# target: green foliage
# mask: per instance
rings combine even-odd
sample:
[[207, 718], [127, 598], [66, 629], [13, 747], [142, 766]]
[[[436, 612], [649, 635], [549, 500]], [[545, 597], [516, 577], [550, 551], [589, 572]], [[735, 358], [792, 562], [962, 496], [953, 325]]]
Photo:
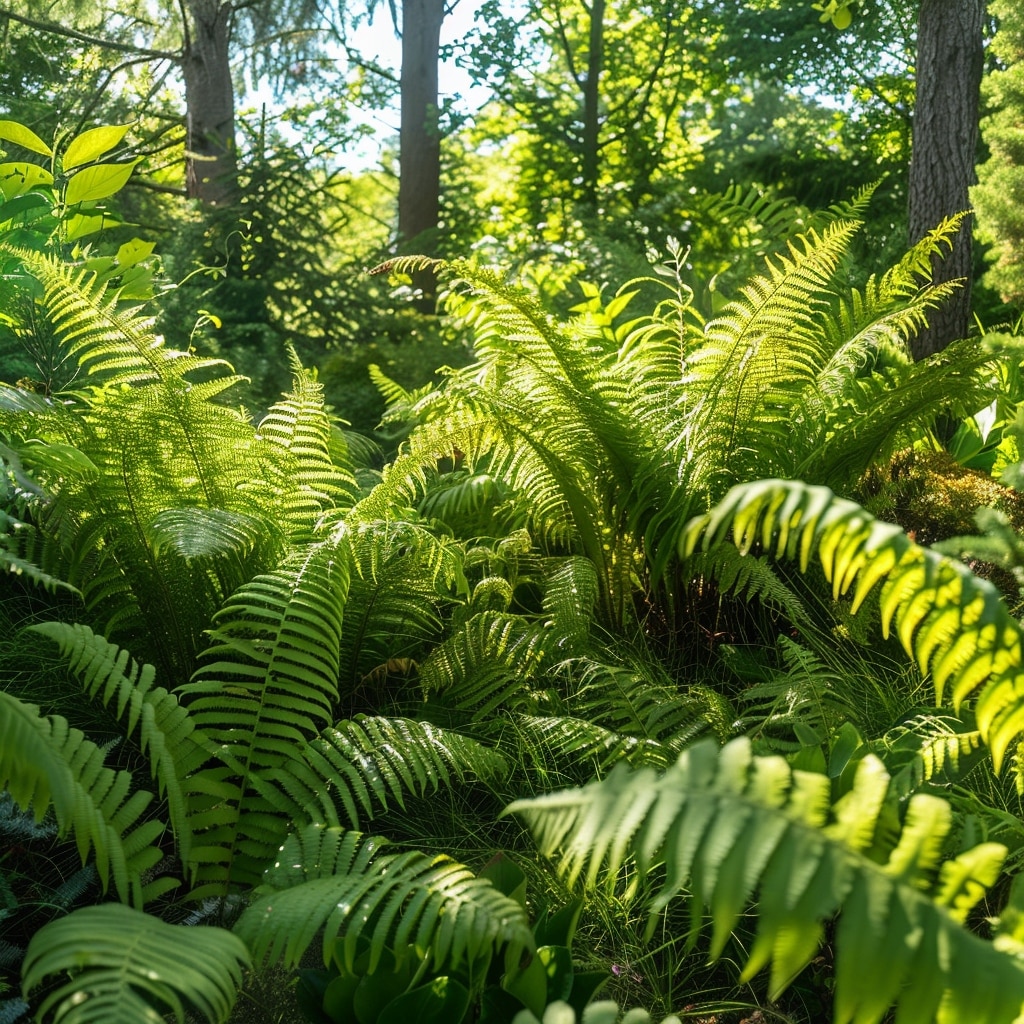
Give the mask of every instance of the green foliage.
[[786, 481], [768, 480], [735, 487], [713, 511], [689, 524], [681, 544], [684, 552], [725, 542], [731, 536], [741, 553], [758, 544], [774, 558], [798, 558], [801, 570], [806, 570], [813, 554], [817, 557], [836, 598], [853, 589], [853, 612], [880, 582], [880, 620], [886, 633], [892, 626], [906, 651], [933, 680], [937, 705], [950, 693], [954, 709], [971, 697], [980, 732], [990, 748], [998, 772], [1007, 751], [1024, 730], [1017, 683], [1021, 664], [1021, 632], [993, 585], [971, 574], [963, 565], [914, 543], [895, 525], [879, 522], [855, 503], [839, 498], [826, 488]]
[[312, 824], [290, 836], [277, 863], [267, 873], [235, 929], [244, 938], [258, 961], [268, 957], [294, 966], [323, 929], [322, 944], [324, 965], [337, 955], [348, 972], [354, 969], [363, 934], [369, 939], [368, 971], [373, 973], [387, 948], [402, 949], [413, 943], [423, 958], [428, 952], [435, 968], [449, 963], [455, 968], [463, 961], [484, 973], [496, 947], [508, 944], [510, 959], [514, 962], [533, 945], [523, 909], [484, 879], [446, 857], [433, 858], [415, 851], [393, 854], [379, 841], [337, 829]]
[[1006, 0], [994, 0], [989, 9], [998, 19], [999, 28], [990, 45], [1001, 66], [987, 75], [984, 88], [990, 111], [981, 124], [982, 137], [989, 150], [989, 157], [978, 169], [979, 184], [971, 190], [971, 199], [976, 208], [982, 237], [992, 242], [991, 261], [986, 280], [1007, 301], [1019, 306], [1024, 299], [1024, 283], [1021, 246], [1024, 241], [1024, 226], [1019, 205], [1014, 198], [1019, 192], [1024, 176], [1024, 142], [1020, 125], [1020, 116], [1024, 101], [1024, 21], [1018, 6]]
[[652, 915], [683, 891], [691, 899], [693, 931], [700, 928], [705, 906], [712, 913], [712, 957], [721, 955], [743, 907], [758, 894], [758, 930], [743, 973], [748, 978], [771, 962], [770, 991], [776, 998], [815, 955], [823, 934], [822, 921], [843, 907], [836, 932], [835, 1022], [879, 1022], [894, 1002], [901, 1019], [921, 1022], [967, 1020], [980, 1010], [987, 1020], [1014, 1020], [1024, 1002], [1024, 976], [1017, 960], [966, 931], [961, 923], [997, 875], [1006, 849], [994, 844], [979, 845], [942, 864], [941, 850], [952, 820], [948, 804], [920, 793], [911, 799], [901, 828], [885, 818], [888, 776], [873, 757], [860, 762], [851, 791], [831, 808], [826, 776], [792, 771], [781, 758], [752, 758], [748, 740], [735, 740], [720, 751], [711, 742], [691, 746], [665, 774], [617, 769], [607, 779], [579, 789], [514, 803], [507, 810], [527, 819], [544, 854], [555, 855], [570, 884], [582, 876], [591, 884], [618, 885], [622, 868], [635, 859], [632, 884], [641, 887], [654, 871]]
[[73, 972], [71, 979], [46, 996], [39, 1009], [37, 1019], [75, 1024], [104, 1021], [114, 1024], [160, 1024], [170, 1012], [176, 1024], [184, 1024], [188, 1019], [186, 1007], [196, 1009], [205, 1021], [215, 1024], [228, 1020], [249, 954], [241, 940], [222, 928], [173, 926], [120, 904], [105, 904], [81, 909], [46, 926], [31, 940], [23, 972], [24, 991], [29, 993], [49, 977]]

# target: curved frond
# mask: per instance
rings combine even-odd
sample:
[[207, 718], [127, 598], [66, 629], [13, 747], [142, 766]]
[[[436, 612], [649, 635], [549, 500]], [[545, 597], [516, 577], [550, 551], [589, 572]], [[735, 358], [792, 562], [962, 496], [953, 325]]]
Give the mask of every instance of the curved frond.
[[245, 910], [234, 931], [248, 943], [257, 961], [280, 961], [294, 967], [322, 929], [324, 963], [328, 963], [340, 935], [343, 939], [345, 956], [351, 968], [361, 936], [371, 943], [370, 972], [374, 969], [386, 946], [414, 944], [431, 952], [433, 965], [470, 963], [483, 974], [496, 949], [507, 944], [513, 962], [534, 945], [524, 908], [464, 866], [444, 857], [432, 858], [418, 852], [390, 853], [382, 841], [339, 829], [310, 826], [287, 838], [276, 865], [268, 871], [252, 905]]
[[158, 820], [139, 822], [152, 799], [152, 794], [135, 788], [131, 774], [104, 766], [104, 752], [60, 717], [41, 718], [37, 709], [0, 690], [0, 788], [6, 787], [20, 807], [32, 809], [38, 821], [52, 805], [61, 834], [73, 833], [83, 864], [93, 850], [97, 871], [105, 890], [112, 879], [119, 898], [141, 906], [145, 897], [144, 877], [164, 857], [155, 844], [166, 827]]
[[256, 881], [287, 827], [284, 809], [267, 804], [260, 792], [262, 773], [300, 759], [301, 748], [331, 722], [337, 696], [340, 638], [349, 580], [349, 564], [344, 550], [322, 544], [295, 555], [274, 573], [259, 576], [236, 592], [215, 619], [210, 643], [192, 680], [178, 689], [194, 723], [215, 745], [216, 756], [223, 766], [198, 773], [193, 784], [208, 787], [207, 799], [195, 805], [192, 826], [200, 847], [193, 850], [204, 895], [222, 893], [230, 881]]
[[853, 612], [879, 582], [882, 631], [894, 628], [905, 650], [934, 681], [937, 704], [941, 705], [948, 691], [955, 709], [966, 699], [974, 698], [977, 723], [998, 771], [1010, 745], [1024, 733], [1024, 671], [1021, 630], [992, 584], [975, 576], [961, 563], [915, 544], [898, 526], [879, 522], [856, 503], [836, 497], [829, 489], [796, 482], [766, 480], [733, 488], [713, 512], [691, 522], [680, 545], [683, 556], [698, 547], [710, 548], [731, 537], [742, 553], [759, 544], [772, 558], [798, 558], [803, 571], [815, 554], [837, 597], [853, 590]]
[[86, 694], [112, 709], [129, 735], [138, 730], [139, 749], [148, 757], [160, 796], [167, 800], [169, 817], [184, 860], [188, 859], [190, 839], [187, 817], [187, 775], [207, 757], [205, 748], [194, 741], [192, 719], [174, 696], [162, 687], [154, 686], [156, 673], [151, 664], [138, 665], [129, 654], [83, 625], [49, 622], [30, 626], [30, 630], [54, 640], [70, 670], [80, 677]]
[[222, 1024], [230, 1014], [242, 982], [242, 969], [250, 964], [246, 945], [231, 932], [215, 927], [172, 925], [117, 903], [82, 908], [44, 926], [31, 940], [23, 967], [23, 984], [26, 995], [49, 979], [71, 977], [42, 1001], [37, 1018], [59, 1024], [164, 1024], [168, 1012], [177, 1024], [187, 1024], [192, 1007], [212, 1024]]
[[472, 713], [475, 721], [483, 720], [525, 686], [544, 658], [545, 631], [516, 615], [491, 611], [475, 614], [432, 650], [419, 669], [421, 685], [428, 696], [438, 692], [446, 704]]
[[292, 819], [358, 828], [395, 804], [404, 809], [406, 793], [422, 798], [440, 789], [476, 779], [492, 782], [506, 777], [509, 767], [500, 754], [465, 736], [421, 721], [361, 716], [324, 730], [302, 753], [302, 760], [267, 774], [266, 778], [286, 792], [295, 805]]
[[781, 757], [753, 758], [748, 739], [737, 739], [721, 749], [708, 741], [689, 748], [667, 772], [616, 770], [605, 780], [581, 788], [516, 802], [506, 810], [526, 818], [543, 853], [556, 857], [566, 878], [614, 887], [624, 866], [634, 861], [639, 878], [656, 877], [653, 914], [682, 892], [690, 893], [696, 927], [706, 906], [712, 917], [712, 957], [719, 956], [745, 907], [757, 898], [758, 932], [742, 975], [746, 979], [771, 962], [770, 991], [774, 999], [815, 955], [824, 933], [823, 921], [840, 911], [835, 940], [836, 981], [834, 1022], [874, 1024], [896, 1003], [898, 1020], [913, 1024], [974, 1019], [1011, 1024], [1024, 1008], [1024, 970], [1019, 961], [961, 927], [969, 911], [998, 876], [1006, 848], [986, 843], [940, 865], [942, 846], [953, 821], [948, 803], [921, 793], [911, 798], [901, 830], [890, 838], [879, 822], [889, 780], [879, 761], [869, 756], [858, 768], [852, 790], [830, 809], [828, 777], [793, 771]]
[[355, 521], [339, 534], [339, 547], [346, 552], [352, 566], [347, 610], [341, 637], [339, 689], [343, 698], [356, 689], [368, 674], [390, 659], [417, 655], [425, 642], [439, 633], [441, 627], [440, 608], [466, 589], [460, 548], [448, 539], [437, 537], [420, 524], [398, 521]]
[[334, 460], [339, 454], [347, 455], [342, 437], [334, 433], [323, 401], [323, 387], [299, 362], [293, 351], [293, 389], [271, 408], [257, 428], [258, 435], [285, 453], [293, 464], [288, 475], [291, 487], [282, 497], [275, 511], [285, 525], [290, 538], [295, 542], [311, 539], [326, 512], [353, 504], [358, 490], [352, 465], [339, 466]]

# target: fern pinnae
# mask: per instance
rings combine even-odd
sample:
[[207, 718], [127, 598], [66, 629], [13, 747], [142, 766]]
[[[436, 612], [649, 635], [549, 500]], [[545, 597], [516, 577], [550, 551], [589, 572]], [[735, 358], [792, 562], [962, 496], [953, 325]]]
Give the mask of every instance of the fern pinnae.
[[392, 853], [382, 840], [312, 824], [287, 838], [277, 863], [268, 871], [252, 905], [243, 914], [235, 930], [249, 945], [257, 961], [282, 959], [286, 966], [295, 965], [321, 930], [324, 964], [335, 954], [335, 938], [344, 935], [344, 955], [350, 967], [361, 936], [370, 938], [370, 972], [377, 965], [386, 945], [398, 946], [415, 942], [420, 949], [429, 949], [432, 965], [470, 963], [484, 970], [495, 950], [506, 944], [513, 961], [534, 945], [523, 907], [462, 866], [444, 858], [432, 859], [419, 852]]
[[976, 721], [999, 771], [1007, 749], [1024, 731], [1024, 707], [1019, 696], [1024, 671], [1021, 630], [992, 584], [976, 577], [960, 563], [914, 544], [896, 525], [880, 523], [855, 503], [837, 498], [829, 489], [795, 482], [769, 480], [735, 487], [711, 513], [690, 523], [680, 547], [685, 555], [699, 544], [710, 549], [731, 533], [742, 552], [759, 542], [774, 558], [797, 557], [803, 570], [815, 551], [836, 598], [852, 588], [854, 613], [871, 590], [881, 582], [880, 609], [883, 632], [893, 627], [908, 655], [915, 659], [923, 672], [931, 671], [938, 705], [949, 691], [954, 708], [974, 696]]
[[[967, 913], [997, 876], [1006, 848], [986, 843], [943, 865], [934, 894], [931, 881], [951, 819], [947, 804], [933, 797], [914, 796], [899, 835], [883, 849], [881, 861], [865, 854], [876, 832], [889, 777], [872, 758], [861, 763], [851, 792], [837, 804], [828, 823], [828, 778], [794, 771], [780, 758], [752, 758], [748, 740], [738, 739], [721, 750], [707, 742], [692, 747], [660, 777], [650, 771], [617, 769], [606, 779], [579, 789], [514, 803], [505, 811], [526, 817], [543, 853], [556, 856], [569, 883], [584, 873], [590, 885], [605, 877], [611, 886], [622, 867], [634, 859], [642, 876], [664, 863], [665, 872], [652, 894], [652, 914], [682, 891], [692, 892], [695, 913], [709, 905], [713, 920], [712, 957], [720, 955], [744, 905], [759, 893], [757, 934], [742, 976], [746, 980], [771, 961], [770, 993], [774, 999], [816, 953], [822, 921], [842, 906], [836, 941], [835, 1020], [840, 1024], [875, 1024], [895, 1002], [898, 1019], [926, 1024], [948, 1000], [967, 1006], [975, 998], [990, 1009], [985, 1020], [1014, 1021], [1024, 1004], [1024, 972], [1016, 961], [960, 927]], [[999, 977], [999, 994], [992, 993], [991, 977]], [[930, 987], [915, 983], [921, 976], [932, 980]]]
[[404, 809], [406, 796], [422, 797], [473, 778], [490, 783], [506, 777], [509, 768], [501, 755], [474, 740], [426, 722], [359, 715], [323, 731], [302, 753], [303, 764], [294, 763], [266, 774], [269, 781], [275, 782], [288, 793], [295, 806], [293, 819], [356, 828], [386, 812], [392, 803]]
[[182, 859], [188, 860], [191, 839], [187, 821], [187, 775], [206, 758], [205, 748], [193, 738], [193, 722], [174, 696], [161, 687], [154, 687], [155, 671], [151, 665], [137, 665], [127, 653], [83, 625], [49, 622], [29, 627], [31, 631], [48, 637], [57, 644], [69, 668], [81, 678], [86, 693], [106, 706], [112, 704], [115, 715], [122, 720], [128, 735], [139, 729], [139, 749], [148, 757], [152, 776], [157, 782], [159, 794], [167, 800], [169, 816]]
[[112, 881], [120, 899], [141, 906], [146, 897], [143, 877], [162, 859], [163, 853], [154, 845], [166, 826], [156, 818], [139, 823], [153, 794], [134, 789], [131, 774], [104, 766], [104, 752], [60, 717], [41, 718], [37, 710], [0, 690], [0, 786], [6, 787], [20, 807], [31, 807], [39, 820], [52, 805], [61, 834], [73, 833], [83, 864], [92, 850], [103, 889]]

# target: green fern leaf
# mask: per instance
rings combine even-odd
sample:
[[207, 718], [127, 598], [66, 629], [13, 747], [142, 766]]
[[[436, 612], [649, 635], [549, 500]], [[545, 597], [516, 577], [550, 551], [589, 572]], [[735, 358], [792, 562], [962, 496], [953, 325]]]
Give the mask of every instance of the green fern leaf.
[[32, 809], [39, 821], [52, 805], [61, 834], [73, 833], [83, 864], [93, 850], [97, 869], [104, 890], [112, 879], [119, 898], [141, 906], [145, 897], [144, 878], [164, 856], [155, 844], [166, 827], [158, 819], [139, 823], [153, 796], [134, 787], [131, 774], [103, 766], [104, 752], [60, 717], [41, 718], [37, 709], [0, 690], [0, 787], [6, 787], [20, 807]]
[[[997, 878], [1006, 850], [996, 844], [983, 844], [940, 866], [941, 851], [952, 820], [948, 805], [937, 797], [913, 796], [902, 829], [879, 860], [873, 846], [889, 780], [877, 759], [869, 757], [859, 765], [852, 790], [830, 811], [828, 778], [794, 771], [780, 758], [754, 758], [744, 737], [721, 749], [707, 741], [690, 748], [663, 774], [618, 768], [602, 782], [510, 805], [505, 812], [521, 814], [532, 828], [542, 853], [556, 857], [570, 884], [583, 874], [589, 884], [616, 885], [622, 868], [634, 859], [639, 878], [656, 877], [652, 914], [682, 892], [691, 893], [696, 924], [705, 905], [712, 912], [712, 957], [719, 956], [744, 907], [758, 897], [758, 931], [742, 976], [746, 980], [771, 961], [770, 993], [775, 998], [816, 953], [825, 919], [840, 911], [836, 940], [835, 1024], [875, 1024], [896, 1003], [897, 1019], [915, 1024], [977, 1020], [1011, 1023], [1024, 1008], [1024, 966], [960, 927], [967, 912]], [[941, 870], [933, 896], [928, 891], [936, 868]]]
[[23, 968], [23, 986], [26, 994], [54, 977], [72, 977], [42, 1001], [37, 1018], [59, 1024], [163, 1024], [169, 1012], [177, 1024], [185, 1024], [190, 1018], [187, 1010], [194, 1007], [210, 1024], [222, 1024], [230, 1014], [242, 982], [242, 968], [249, 966], [249, 954], [240, 938], [220, 928], [175, 926], [116, 903], [79, 909], [42, 927], [30, 942]]
[[213, 742], [220, 766], [199, 772], [191, 782], [208, 795], [194, 807], [192, 826], [198, 846], [192, 851], [200, 884], [196, 896], [221, 895], [232, 882], [257, 881], [272, 852], [279, 846], [287, 825], [287, 807], [266, 802], [273, 789], [261, 781], [262, 774], [294, 761], [301, 766], [301, 750], [332, 720], [338, 682], [340, 638], [349, 580], [349, 566], [344, 549], [324, 544], [296, 554], [274, 573], [259, 576], [236, 592], [215, 619], [212, 642], [192, 680], [178, 689], [195, 725]]
[[163, 688], [154, 686], [156, 672], [152, 666], [136, 664], [127, 653], [83, 625], [50, 622], [30, 626], [30, 630], [48, 637], [56, 643], [70, 670], [80, 676], [86, 693], [112, 709], [117, 718], [122, 721], [127, 735], [139, 731], [139, 748], [149, 758], [153, 778], [157, 781], [161, 797], [167, 800], [169, 817], [184, 861], [189, 857], [190, 835], [187, 819], [187, 776], [207, 758], [205, 746], [195, 742], [193, 721], [175, 697]]
[[290, 763], [287, 768], [269, 772], [265, 778], [287, 792], [295, 807], [293, 819], [357, 828], [387, 809], [392, 802], [404, 808], [406, 793], [420, 797], [474, 778], [491, 782], [506, 777], [509, 768], [500, 754], [460, 734], [418, 721], [361, 716], [324, 730], [303, 752], [304, 764]]
[[896, 525], [881, 523], [855, 503], [835, 497], [829, 489], [796, 482], [767, 480], [734, 488], [710, 514], [690, 522], [680, 546], [684, 556], [701, 543], [707, 550], [730, 536], [743, 553], [758, 543], [774, 558], [797, 557], [804, 571], [815, 551], [836, 598], [852, 589], [854, 612], [876, 584], [883, 583], [880, 594], [881, 621], [885, 633], [894, 628], [906, 652], [915, 659], [922, 672], [931, 672], [938, 706], [949, 690], [955, 709], [970, 696], [976, 699], [975, 713], [979, 729], [999, 771], [1008, 748], [1024, 731], [1024, 670], [1021, 631], [993, 585], [976, 577], [960, 563], [914, 543]]
[[350, 970], [361, 936], [371, 940], [369, 972], [375, 968], [386, 946], [396, 947], [411, 944], [431, 952], [434, 966], [470, 963], [483, 972], [496, 949], [507, 944], [513, 963], [534, 944], [523, 907], [467, 868], [444, 857], [431, 858], [419, 852], [389, 853], [381, 841], [331, 827], [311, 826], [287, 838], [276, 865], [268, 871], [252, 905], [246, 909], [234, 930], [248, 943], [256, 960], [282, 961], [293, 967], [322, 930], [324, 964], [329, 963], [337, 938], [342, 935], [344, 952]]

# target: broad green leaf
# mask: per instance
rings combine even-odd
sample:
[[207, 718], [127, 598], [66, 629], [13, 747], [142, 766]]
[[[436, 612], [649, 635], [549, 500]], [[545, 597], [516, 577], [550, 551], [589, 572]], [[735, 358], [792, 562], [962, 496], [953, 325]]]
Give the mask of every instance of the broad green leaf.
[[65, 237], [67, 241], [72, 242], [87, 237], [100, 231], [121, 225], [121, 221], [109, 214], [90, 215], [82, 214], [75, 214], [65, 220]]
[[418, 1024], [449, 1024], [463, 1020], [469, 1007], [470, 993], [462, 984], [448, 977], [439, 977], [410, 991], [402, 993], [385, 1008], [378, 1018], [378, 1024], [409, 1024], [414, 1021]]
[[53, 176], [47, 169], [35, 164], [24, 162], [12, 162], [0, 164], [0, 192], [5, 200], [10, 200], [22, 195], [41, 185], [50, 187], [53, 183]]
[[74, 138], [68, 146], [63, 156], [62, 165], [65, 172], [97, 159], [120, 143], [131, 126], [131, 124], [112, 126], [103, 126], [87, 130]]
[[47, 156], [52, 156], [52, 151], [46, 143], [27, 127], [17, 122], [8, 120], [0, 120], [0, 140], [6, 140], [31, 151]]
[[148, 242], [135, 238], [119, 246], [116, 256], [117, 263], [124, 269], [135, 265], [151, 255], [155, 247], [155, 242]]
[[103, 199], [115, 194], [125, 185], [139, 161], [135, 160], [125, 164], [98, 164], [76, 173], [67, 186], [65, 201], [67, 205], [72, 206], [82, 202]]

